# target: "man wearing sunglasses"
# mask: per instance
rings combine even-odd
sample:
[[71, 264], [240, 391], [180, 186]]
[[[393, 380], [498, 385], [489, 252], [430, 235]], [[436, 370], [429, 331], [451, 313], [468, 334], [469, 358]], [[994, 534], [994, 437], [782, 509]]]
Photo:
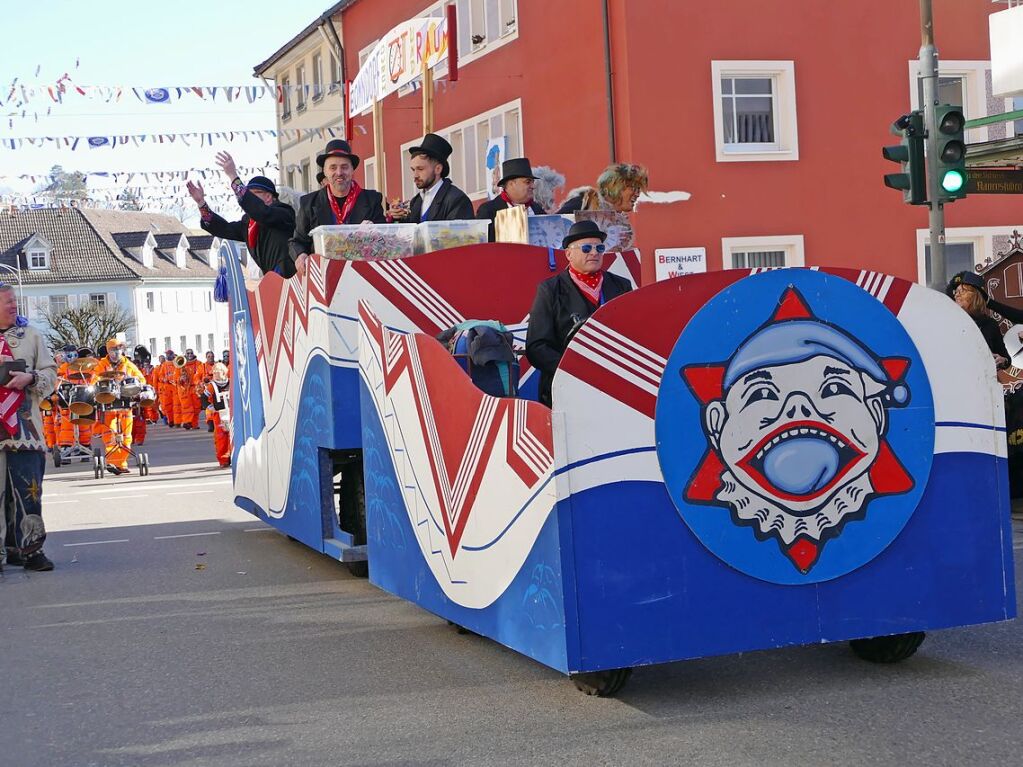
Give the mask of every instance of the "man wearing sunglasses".
[[527, 333], [526, 354], [531, 364], [540, 371], [540, 401], [551, 407], [551, 385], [554, 374], [572, 334], [599, 306], [631, 289], [631, 285], [626, 279], [603, 271], [606, 234], [593, 221], [586, 220], [574, 223], [562, 242], [569, 264], [568, 269], [542, 282], [538, 287], [530, 315]]

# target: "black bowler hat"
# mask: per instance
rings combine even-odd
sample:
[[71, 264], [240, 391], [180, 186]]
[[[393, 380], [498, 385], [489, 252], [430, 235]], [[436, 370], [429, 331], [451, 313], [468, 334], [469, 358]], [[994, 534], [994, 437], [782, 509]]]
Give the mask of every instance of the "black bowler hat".
[[568, 248], [570, 244], [578, 240], [589, 238], [599, 238], [603, 243], [606, 239], [607, 235], [599, 227], [595, 221], [587, 219], [574, 223], [570, 228], [566, 236], [563, 238], [562, 249]]
[[424, 154], [442, 164], [441, 178], [446, 178], [449, 174], [450, 170], [448, 160], [453, 150], [449, 142], [439, 135], [433, 133], [429, 133], [424, 136], [420, 146], [416, 146], [409, 149], [410, 156], [414, 157], [419, 154]]
[[360, 158], [351, 151], [351, 148], [347, 141], [340, 139], [335, 139], [328, 142], [323, 152], [317, 156], [317, 163], [322, 169], [327, 158], [334, 156], [346, 157], [352, 162], [353, 168], [357, 168], [360, 162]]
[[502, 177], [497, 186], [503, 187], [506, 182], [516, 178], [527, 178], [536, 179], [531, 168], [530, 162], [528, 158], [523, 157], [507, 160], [502, 163]]
[[256, 189], [270, 193], [276, 198], [278, 195], [275, 185], [270, 179], [264, 176], [253, 176], [246, 186], [249, 188]]

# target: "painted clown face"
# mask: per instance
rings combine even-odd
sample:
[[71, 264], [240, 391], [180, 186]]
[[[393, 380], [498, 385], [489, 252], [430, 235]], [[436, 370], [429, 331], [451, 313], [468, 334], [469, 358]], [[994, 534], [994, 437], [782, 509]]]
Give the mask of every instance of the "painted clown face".
[[784, 554], [805, 574], [815, 564], [827, 539], [837, 536], [847, 520], [862, 517], [872, 497], [908, 491], [914, 484], [886, 442], [890, 408], [907, 405], [910, 395], [904, 380], [909, 361], [903, 358], [880, 358], [840, 328], [815, 318], [798, 292], [790, 287], [783, 295], [772, 318], [741, 343], [729, 360], [721, 364], [689, 365], [681, 373], [702, 405], [702, 424], [710, 449], [686, 488], [685, 499], [691, 502], [727, 506], [737, 524], [753, 526], [759, 539], [776, 538]]

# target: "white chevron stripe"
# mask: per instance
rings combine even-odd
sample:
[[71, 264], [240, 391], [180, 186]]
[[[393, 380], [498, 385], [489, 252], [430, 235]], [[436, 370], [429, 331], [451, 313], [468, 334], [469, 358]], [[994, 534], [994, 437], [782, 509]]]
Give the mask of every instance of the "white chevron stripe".
[[620, 367], [629, 371], [656, 387], [659, 385], [664, 367], [663, 363], [659, 368], [655, 368], [648, 362], [638, 363], [636, 355], [608, 337], [588, 332], [585, 326], [576, 335], [575, 344], [583, 345], [591, 351], [605, 357]]
[[659, 386], [651, 382], [650, 377], [641, 377], [635, 374], [633, 369], [624, 367], [619, 360], [610, 358], [599, 348], [595, 349], [585, 343], [586, 339], [580, 339], [578, 333], [572, 346], [577, 353], [626, 381], [655, 397]]
[[639, 344], [630, 338], [602, 323], [591, 319], [585, 324], [581, 330], [587, 330], [594, 333], [604, 335], [616, 340], [622, 345], [627, 347], [640, 359], [644, 358], [650, 363], [649, 367], [661, 375], [667, 363], [666, 358]]
[[372, 264], [390, 284], [419, 309], [438, 327], [447, 328], [457, 324], [465, 319], [406, 265], [398, 261], [382, 261]]

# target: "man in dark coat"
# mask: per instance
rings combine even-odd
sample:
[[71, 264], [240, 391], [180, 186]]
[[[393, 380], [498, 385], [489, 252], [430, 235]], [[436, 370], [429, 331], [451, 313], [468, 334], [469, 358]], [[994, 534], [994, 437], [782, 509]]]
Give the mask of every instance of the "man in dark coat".
[[552, 405], [551, 390], [552, 380], [572, 334], [591, 315], [603, 304], [630, 290], [632, 286], [627, 279], [602, 271], [606, 235], [591, 219], [574, 223], [562, 243], [570, 265], [566, 270], [539, 284], [529, 318], [526, 345], [526, 355], [532, 365], [540, 371], [540, 401], [548, 406]]
[[325, 187], [304, 196], [300, 200], [295, 229], [290, 242], [291, 253], [295, 259], [297, 273], [303, 276], [308, 255], [313, 252], [313, 242], [310, 232], [319, 225], [357, 224], [362, 222], [385, 223], [381, 192], [368, 189], [362, 189], [354, 178], [354, 173], [360, 162], [360, 158], [352, 152], [349, 143], [340, 139], [329, 141], [324, 150], [317, 158], [317, 163], [324, 173], [327, 183]]
[[490, 242], [495, 241], [495, 230], [494, 223], [497, 213], [514, 205], [526, 205], [530, 214], [539, 215], [544, 213], [543, 207], [533, 201], [533, 190], [535, 178], [528, 158], [513, 158], [502, 163], [502, 177], [497, 185], [503, 190], [499, 196], [481, 205], [477, 211], [476, 218], [490, 220], [489, 237]]
[[408, 208], [398, 205], [390, 206], [386, 211], [389, 219], [414, 223], [425, 221], [470, 220], [475, 218], [473, 206], [467, 195], [448, 179], [450, 168], [448, 162], [453, 147], [441, 136], [431, 133], [426, 135], [420, 144], [410, 149], [411, 160], [410, 167], [415, 185], [420, 192], [412, 198]]
[[287, 279], [295, 273], [294, 263], [289, 253], [288, 243], [295, 226], [295, 213], [292, 207], [279, 201], [275, 185], [265, 176], [255, 176], [245, 186], [239, 178], [235, 164], [230, 154], [221, 151], [215, 159], [230, 180], [231, 186], [245, 214], [239, 221], [229, 222], [211, 210], [206, 203], [202, 184], [187, 181], [187, 190], [199, 207], [202, 229], [215, 236], [246, 243], [249, 251], [264, 274], [274, 271]]

